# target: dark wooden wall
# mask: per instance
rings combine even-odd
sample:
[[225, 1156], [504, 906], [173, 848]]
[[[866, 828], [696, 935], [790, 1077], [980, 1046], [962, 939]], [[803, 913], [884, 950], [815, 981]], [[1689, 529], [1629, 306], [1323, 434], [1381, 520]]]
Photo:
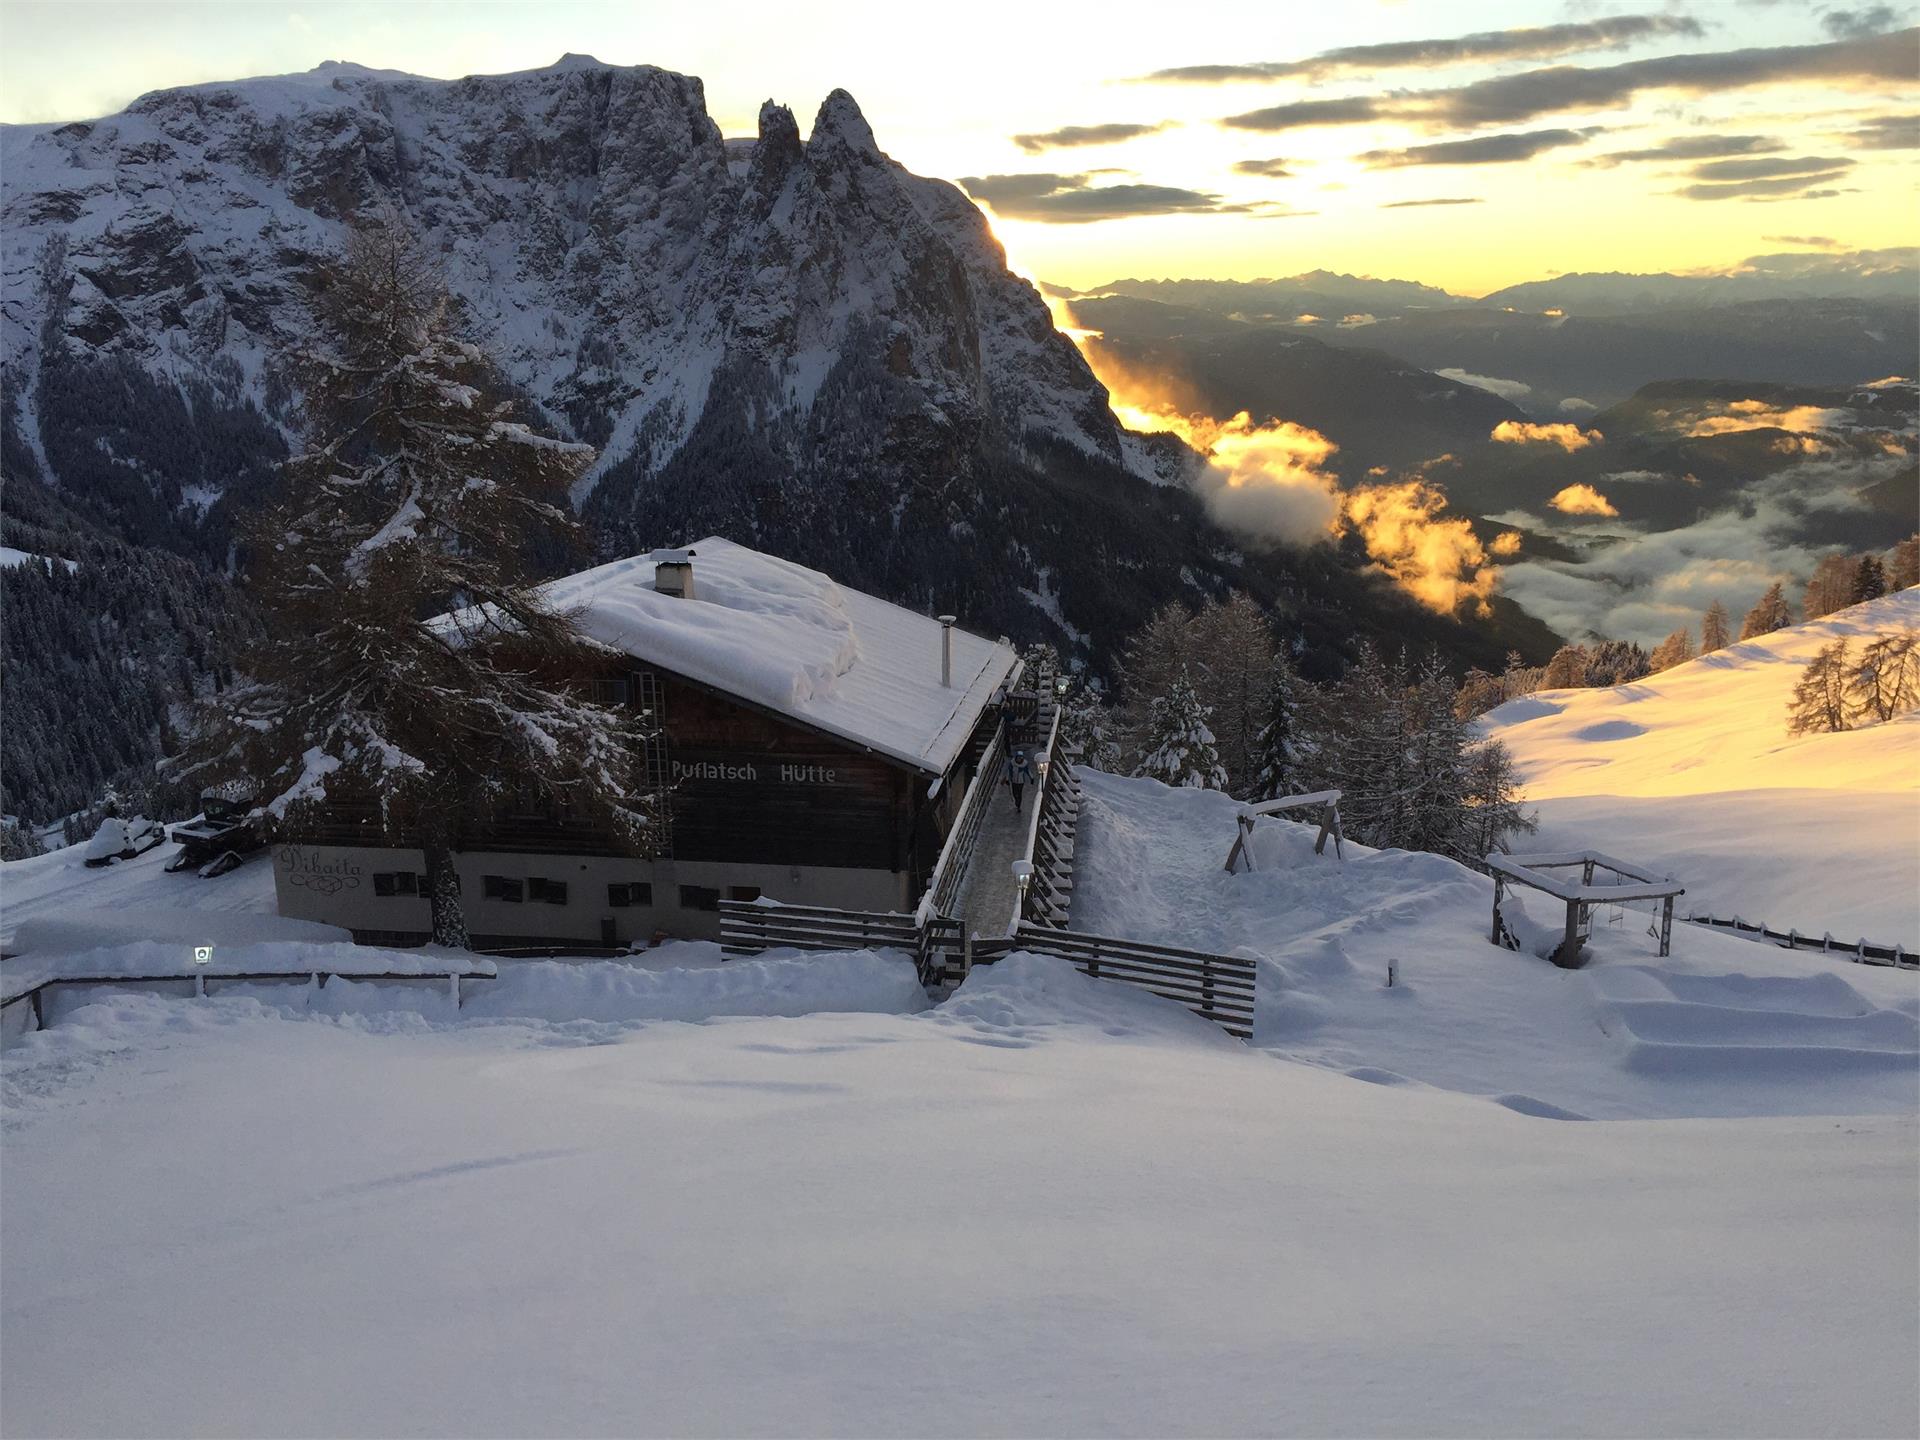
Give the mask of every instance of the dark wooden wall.
[[744, 705], [662, 672], [660, 690], [666, 758], [676, 781], [672, 801], [672, 852], [675, 858], [910, 871], [924, 868], [925, 826], [918, 823], [929, 779], [894, 762]]

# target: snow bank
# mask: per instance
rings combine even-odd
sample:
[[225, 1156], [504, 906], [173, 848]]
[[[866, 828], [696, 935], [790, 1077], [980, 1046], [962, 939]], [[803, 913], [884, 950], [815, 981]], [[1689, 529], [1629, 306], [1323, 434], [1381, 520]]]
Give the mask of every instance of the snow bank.
[[[38, 957], [150, 944], [189, 957], [192, 947], [213, 945], [218, 953], [234, 947], [256, 947], [270, 942], [351, 943], [351, 933], [341, 926], [266, 914], [182, 909], [143, 908], [139, 909], [77, 909], [23, 921], [15, 931], [10, 950], [17, 954]], [[188, 876], [181, 884], [212, 884]]]
[[928, 1001], [911, 961], [897, 955], [862, 951], [731, 962], [709, 968], [648, 970], [613, 962], [503, 962], [499, 980], [473, 989], [460, 1012], [465, 1018], [512, 1017], [560, 1021], [580, 1019], [615, 1022], [666, 1020], [699, 1021], [722, 1016], [798, 1016], [823, 1012], [905, 1013], [926, 1008]]
[[1920, 588], [1914, 588], [1722, 650], [1645, 679], [1609, 689], [1555, 691], [1514, 700], [1483, 716], [1480, 727], [1512, 750], [1527, 799], [1538, 811], [1541, 829], [1528, 847], [1555, 850], [1599, 848], [1669, 871], [1689, 887], [1680, 907], [1802, 932], [1920, 947], [1920, 714], [1850, 732], [1789, 737], [1786, 728], [1788, 698], [1807, 660], [1836, 638], [1864, 642], [1920, 623]]
[[[1588, 967], [1574, 972], [1490, 944], [1492, 881], [1438, 856], [1348, 845], [1346, 861], [1313, 854], [1314, 825], [1262, 818], [1255, 831], [1256, 873], [1229, 875], [1221, 868], [1239, 807], [1224, 796], [1083, 772], [1073, 928], [1220, 952], [1259, 955], [1255, 1043], [1275, 1054], [1376, 1083], [1413, 1083], [1476, 1094], [1531, 1116], [1559, 1112], [1601, 1118], [1808, 1114], [1914, 1113], [1920, 1109], [1920, 985], [1913, 974], [1789, 952], [1677, 924], [1670, 959], [1658, 959], [1647, 908], [1603, 907], [1595, 913]], [[1623, 1009], [1620, 983], [1653, 987]], [[1558, 944], [1558, 926], [1542, 921], [1539, 948]], [[1813, 1013], [1812, 994], [1845, 1016]], [[1398, 969], [1394, 988], [1385, 986], [1389, 962]]]
[[[120, 912], [134, 920], [144, 915], [186, 913], [197, 915], [248, 915], [276, 921], [272, 866], [262, 854], [226, 876], [207, 881], [191, 872], [167, 874], [164, 866], [181, 851], [169, 842], [134, 858], [98, 868], [87, 867], [80, 847], [66, 847], [42, 856], [0, 863], [0, 948], [12, 953], [19, 949], [17, 930], [30, 920], [99, 916], [104, 924], [110, 912]], [[267, 938], [267, 931], [253, 938]]]
[[989, 1042], [1016, 1047], [1056, 1034], [1088, 1029], [1110, 1039], [1141, 1040], [1235, 1050], [1244, 1048], [1220, 1028], [1179, 1005], [1131, 985], [1086, 977], [1064, 958], [1016, 952], [993, 964], [976, 968], [960, 988], [927, 1017], [935, 1023], [972, 1029], [997, 1038]]
[[[294, 1022], [258, 1005], [127, 997], [89, 1007], [6, 1062], [0, 1309], [8, 1433], [442, 1435], [1902, 1434], [1911, 1431], [1919, 1394], [1920, 1250], [1912, 1121], [1878, 1118], [1568, 1124], [1516, 1090], [1493, 1103], [1407, 1085], [1365, 1084], [1235, 1047], [1110, 1042], [1096, 1023], [1055, 1025], [1037, 1045], [1002, 1028], [869, 1013], [604, 1030], [507, 1021], [449, 1027], [403, 1016]], [[968, 983], [1069, 1008], [1114, 999], [1106, 989], [1013, 961]]]

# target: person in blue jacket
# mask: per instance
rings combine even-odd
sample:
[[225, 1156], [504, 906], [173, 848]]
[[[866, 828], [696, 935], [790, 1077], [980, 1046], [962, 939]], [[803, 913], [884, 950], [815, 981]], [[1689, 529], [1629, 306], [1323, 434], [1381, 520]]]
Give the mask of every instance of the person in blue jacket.
[[1036, 775], [1030, 751], [1023, 744], [1013, 749], [1007, 759], [1005, 779], [1011, 790], [1013, 805], [1017, 813], [1021, 812], [1024, 789], [1026, 785], [1036, 782]]

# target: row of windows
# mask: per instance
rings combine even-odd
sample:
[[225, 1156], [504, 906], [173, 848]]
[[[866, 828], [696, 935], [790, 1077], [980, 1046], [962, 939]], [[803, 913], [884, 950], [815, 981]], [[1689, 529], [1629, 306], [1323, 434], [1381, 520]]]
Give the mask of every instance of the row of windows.
[[[511, 903], [541, 903], [564, 906], [569, 903], [569, 882], [536, 876], [523, 879], [494, 875], [483, 876], [483, 898]], [[428, 876], [415, 872], [376, 872], [372, 878], [376, 896], [428, 896]], [[610, 908], [650, 907], [653, 903], [653, 888], [650, 882], [612, 882], [607, 885], [607, 903]], [[721, 898], [720, 888], [681, 884], [678, 895], [681, 908], [717, 912]], [[726, 891], [728, 900], [750, 902], [760, 898], [761, 890], [754, 886], [731, 886]]]

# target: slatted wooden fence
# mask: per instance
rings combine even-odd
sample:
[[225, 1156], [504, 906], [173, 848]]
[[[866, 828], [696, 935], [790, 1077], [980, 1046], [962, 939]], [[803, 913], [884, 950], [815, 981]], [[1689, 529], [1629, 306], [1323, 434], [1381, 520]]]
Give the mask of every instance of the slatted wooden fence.
[[974, 963], [989, 963], [1017, 950], [1065, 958], [1087, 976], [1130, 984], [1181, 1004], [1242, 1040], [1252, 1038], [1256, 985], [1256, 961], [1245, 957], [1220, 955], [1116, 937], [1097, 936], [1024, 923], [1004, 941], [974, 944]]
[[962, 930], [959, 921], [936, 915], [924, 921], [913, 915], [893, 912], [867, 912], [818, 907], [723, 900], [721, 904], [722, 952], [728, 958], [743, 958], [773, 949], [788, 948], [813, 951], [843, 951], [865, 949], [893, 949], [913, 956], [922, 984], [931, 987], [940, 983], [946, 972], [949, 952], [958, 953]]

